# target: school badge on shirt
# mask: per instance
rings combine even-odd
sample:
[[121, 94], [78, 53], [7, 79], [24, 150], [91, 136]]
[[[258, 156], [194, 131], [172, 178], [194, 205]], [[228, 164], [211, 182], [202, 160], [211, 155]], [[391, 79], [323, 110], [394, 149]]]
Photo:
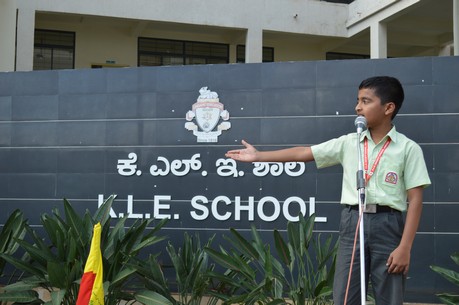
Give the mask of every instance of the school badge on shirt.
[[390, 183], [396, 185], [398, 181], [398, 177], [397, 173], [393, 172], [389, 172], [386, 174], [385, 181], [385, 182]]

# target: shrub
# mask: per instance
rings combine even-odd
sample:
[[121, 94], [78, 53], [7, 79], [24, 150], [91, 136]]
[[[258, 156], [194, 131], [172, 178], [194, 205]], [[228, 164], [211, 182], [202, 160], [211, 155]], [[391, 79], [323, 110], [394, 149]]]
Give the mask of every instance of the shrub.
[[[459, 273], [445, 268], [433, 265], [429, 267], [434, 271], [439, 274], [446, 279], [456, 285], [459, 286]], [[453, 305], [459, 304], [459, 294], [449, 293], [440, 293], [442, 294], [437, 294], [437, 295], [444, 304]], [[459, 252], [458, 252], [451, 254], [451, 258], [458, 266], [459, 264]]]
[[72, 305], [76, 303], [79, 287], [79, 282], [83, 274], [85, 262], [88, 256], [90, 248], [93, 226], [100, 221], [102, 227], [101, 246], [104, 269], [104, 280], [105, 304], [109, 305], [134, 299], [130, 283], [131, 276], [136, 270], [132, 268], [129, 262], [138, 255], [141, 250], [163, 239], [154, 234], [165, 224], [165, 220], [161, 221], [152, 230], [146, 231], [152, 220], [138, 219], [131, 226], [125, 227], [127, 218], [121, 218], [112, 229], [109, 214], [115, 196], [113, 194], [100, 206], [92, 217], [87, 210], [82, 218], [77, 214], [68, 201], [64, 199], [64, 207], [65, 219], [61, 216], [58, 210], [54, 209], [52, 215], [41, 214], [41, 222], [46, 238], [42, 238], [32, 227], [26, 226], [27, 236], [31, 242], [17, 238], [14, 239], [26, 253], [26, 257], [18, 258], [10, 254], [3, 253], [0, 257], [28, 275], [17, 283], [4, 287], [5, 293], [0, 294], [0, 301], [27, 303], [46, 303], [39, 296], [35, 289], [41, 288], [50, 292], [52, 304]]
[[236, 230], [230, 229], [232, 236], [226, 238], [235, 249], [226, 250], [221, 247], [219, 252], [209, 248], [205, 249], [216, 262], [228, 270], [222, 275], [210, 272], [210, 276], [217, 278], [224, 284], [225, 289], [229, 289], [229, 294], [214, 294], [222, 298], [226, 303], [263, 304], [284, 304], [288, 302], [295, 304], [326, 304], [332, 292], [331, 288], [333, 280], [337, 245], [330, 236], [322, 243], [322, 236], [313, 234], [315, 215], [306, 219], [301, 216], [299, 223], [289, 222], [287, 226], [287, 242], [278, 230], [274, 230], [274, 236], [277, 252], [277, 259], [271, 252], [269, 244], [263, 243], [260, 236], [254, 226], [251, 231], [252, 241], [246, 239]]

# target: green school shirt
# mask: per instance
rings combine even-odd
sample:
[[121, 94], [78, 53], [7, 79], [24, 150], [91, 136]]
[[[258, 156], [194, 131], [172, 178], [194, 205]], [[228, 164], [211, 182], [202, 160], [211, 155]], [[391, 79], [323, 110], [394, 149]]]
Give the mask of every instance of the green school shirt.
[[[368, 130], [363, 131], [359, 140], [363, 161], [364, 151], [364, 139], [368, 137], [368, 166], [370, 171], [379, 152], [389, 136], [391, 141], [381, 158], [371, 178], [366, 186], [366, 204], [376, 204], [388, 206], [404, 212], [407, 208], [407, 190], [420, 186], [425, 187], [431, 184], [422, 151], [419, 145], [402, 134], [397, 132], [394, 126], [378, 145], [374, 143]], [[358, 166], [357, 139], [357, 133], [351, 133], [311, 147], [317, 168], [322, 168], [338, 164], [342, 165], [343, 173], [341, 204], [358, 205], [358, 195], [356, 177]]]

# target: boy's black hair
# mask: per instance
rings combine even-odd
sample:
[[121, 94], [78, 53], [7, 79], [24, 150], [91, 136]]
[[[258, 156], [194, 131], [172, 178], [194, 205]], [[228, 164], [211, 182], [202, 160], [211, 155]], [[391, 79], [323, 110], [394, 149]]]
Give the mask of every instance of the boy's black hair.
[[387, 76], [377, 76], [375, 77], [371, 77], [363, 80], [359, 86], [359, 90], [362, 89], [373, 89], [376, 96], [380, 98], [382, 106], [383, 105], [389, 102], [393, 102], [395, 105], [395, 109], [393, 114], [392, 119], [396, 116], [402, 105], [404, 98], [404, 91], [402, 86], [399, 80], [393, 77]]

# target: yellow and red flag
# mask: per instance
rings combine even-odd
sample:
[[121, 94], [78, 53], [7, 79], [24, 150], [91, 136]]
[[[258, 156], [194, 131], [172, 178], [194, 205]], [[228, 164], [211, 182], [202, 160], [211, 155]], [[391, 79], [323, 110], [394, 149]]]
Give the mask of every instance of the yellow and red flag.
[[94, 227], [93, 237], [92, 239], [90, 251], [85, 267], [83, 276], [81, 280], [80, 287], [77, 300], [76, 305], [104, 305], [103, 275], [103, 269], [102, 256], [100, 247], [101, 233], [101, 226], [98, 222]]

